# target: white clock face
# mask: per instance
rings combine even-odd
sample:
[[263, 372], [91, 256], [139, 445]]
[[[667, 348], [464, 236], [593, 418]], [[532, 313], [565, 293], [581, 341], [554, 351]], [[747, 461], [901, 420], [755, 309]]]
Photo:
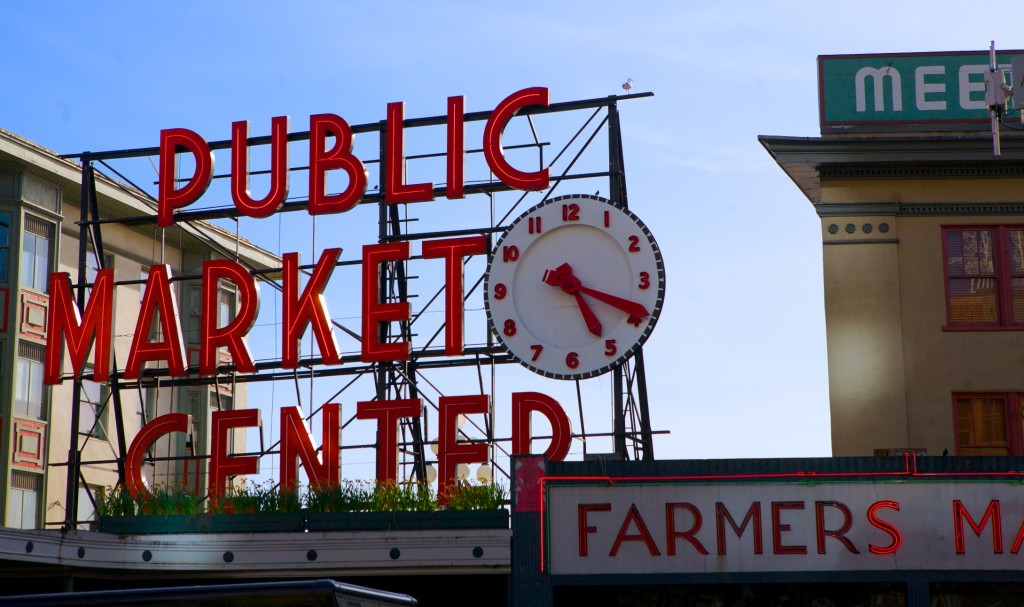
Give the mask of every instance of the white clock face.
[[487, 273], [485, 302], [492, 328], [518, 362], [544, 376], [560, 379], [580, 379], [599, 375], [619, 365], [642, 345], [654, 326], [663, 303], [665, 284], [664, 264], [653, 236], [636, 216], [602, 198], [590, 196], [564, 196], [547, 201], [523, 214], [509, 228], [493, 250]]

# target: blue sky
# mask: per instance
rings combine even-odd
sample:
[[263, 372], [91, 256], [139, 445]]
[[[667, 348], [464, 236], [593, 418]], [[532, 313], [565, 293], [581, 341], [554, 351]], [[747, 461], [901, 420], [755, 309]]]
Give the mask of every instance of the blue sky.
[[[547, 86], [554, 102], [615, 95], [626, 78], [655, 97], [622, 103], [621, 113], [631, 209], [650, 226], [663, 249], [668, 270], [668, 298], [661, 319], [645, 350], [654, 427], [672, 434], [656, 438], [658, 458], [821, 456], [830, 454], [820, 226], [810, 204], [757, 143], [757, 134], [817, 136], [816, 56], [822, 54], [967, 50], [1019, 48], [1019, 28], [961, 3], [943, 2], [608, 2], [291, 2], [174, 2], [10, 2], [0, 20], [3, 83], [0, 89], [0, 126], [61, 153], [156, 146], [163, 128], [186, 127], [211, 140], [228, 139], [232, 121], [249, 119], [252, 134], [268, 134], [270, 117], [289, 114], [293, 131], [307, 129], [310, 114], [335, 112], [354, 124], [383, 120], [387, 102], [406, 101], [406, 117], [443, 115], [447, 96], [465, 94], [467, 111], [489, 110], [509, 93], [528, 86]], [[244, 234], [275, 252], [301, 250], [308, 261], [315, 252], [287, 219]], [[521, 371], [511, 381], [515, 388], [562, 393], [566, 386]], [[610, 416], [605, 396], [587, 410], [596, 427]], [[507, 386], [493, 394], [499, 418], [509, 418]], [[350, 302], [331, 299], [332, 315], [350, 307]]]

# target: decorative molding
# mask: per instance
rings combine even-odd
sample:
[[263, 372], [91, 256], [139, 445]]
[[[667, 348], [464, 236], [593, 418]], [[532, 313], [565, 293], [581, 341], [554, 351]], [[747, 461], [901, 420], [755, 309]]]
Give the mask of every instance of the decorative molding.
[[1024, 215], [1024, 203], [946, 203], [944, 204], [901, 204], [898, 215], [903, 216], [965, 215]]
[[899, 238], [877, 238], [875, 239], [842, 239], [823, 241], [822, 245], [851, 245], [874, 244], [899, 244]]
[[994, 203], [853, 203], [849, 204], [839, 203], [816, 204], [815, 209], [820, 218], [872, 216], [909, 217], [922, 216], [963, 216], [974, 215], [983, 216], [1006, 215], [1024, 215], [1024, 203]]
[[48, 305], [48, 295], [21, 291], [21, 297], [19, 315], [20, 320], [19, 327], [19, 336], [39, 340], [45, 340], [47, 336], [46, 322]]
[[44, 470], [45, 464], [46, 442], [46, 427], [44, 423], [15, 418], [12, 436], [12, 463], [13, 467], [36, 471]]
[[814, 205], [816, 211], [819, 216], [823, 218], [827, 217], [892, 216], [897, 216], [901, 205], [897, 203], [855, 203], [851, 204], [839, 203], [826, 203]]
[[880, 165], [838, 166], [825, 164], [819, 167], [820, 178], [843, 179], [939, 179], [1016, 178], [1024, 178], [1024, 165], [1016, 164], [1005, 166], [1000, 165], [994, 166], [968, 165], [961, 164], [953, 165]]

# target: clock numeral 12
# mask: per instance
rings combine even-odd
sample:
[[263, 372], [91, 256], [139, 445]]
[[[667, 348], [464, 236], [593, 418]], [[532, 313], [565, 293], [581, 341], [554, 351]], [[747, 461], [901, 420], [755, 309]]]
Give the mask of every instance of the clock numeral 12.
[[534, 353], [530, 361], [537, 361], [539, 357], [543, 350], [543, 346], [539, 344], [535, 344], [530, 346]]
[[507, 245], [503, 247], [502, 252], [502, 256], [503, 262], [514, 262], [518, 260], [519, 256], [519, 250], [517, 246], [513, 245]]
[[578, 204], [574, 203], [562, 205], [562, 221], [579, 221], [579, 212], [580, 208]]

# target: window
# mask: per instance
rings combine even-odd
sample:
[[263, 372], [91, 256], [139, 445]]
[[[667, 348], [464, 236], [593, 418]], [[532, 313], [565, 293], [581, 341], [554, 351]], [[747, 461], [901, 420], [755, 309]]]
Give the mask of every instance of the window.
[[44, 415], [43, 365], [45, 350], [43, 346], [22, 340], [18, 345], [18, 354], [15, 387], [15, 413], [32, 418], [43, 419]]
[[1022, 455], [1022, 428], [1018, 411], [1022, 402], [1020, 394], [964, 394], [954, 395], [955, 417], [958, 455]]
[[946, 285], [948, 326], [983, 329], [1009, 327], [1024, 328], [1024, 226], [978, 226], [980, 227], [944, 228], [945, 277]]
[[46, 292], [50, 270], [50, 260], [51, 242], [53, 234], [53, 225], [30, 216], [26, 216], [22, 238], [21, 272], [20, 283], [23, 287], [27, 287]]
[[80, 406], [80, 416], [79, 433], [99, 438], [106, 438], [106, 402], [108, 394], [106, 386], [91, 380], [83, 379], [81, 383]]
[[234, 290], [221, 285], [219, 289], [218, 302], [218, 327], [224, 327], [234, 320], [236, 308], [236, 295]]
[[0, 213], [0, 282], [6, 283], [9, 279], [8, 272], [9, 248], [10, 228], [11, 216], [6, 213]]
[[95, 501], [102, 499], [102, 488], [90, 484], [88, 487], [84, 486], [78, 486], [77, 523], [77, 528], [81, 530], [95, 530], [96, 526], [96, 508]]
[[[217, 390], [212, 390], [209, 395], [209, 407], [211, 411], [224, 411], [233, 410], [233, 399], [231, 395], [219, 394]], [[247, 428], [230, 428], [227, 433], [227, 448], [226, 452], [234, 455], [236, 446], [236, 433], [242, 433], [243, 438]]]
[[11, 474], [11, 486], [8, 496], [6, 526], [14, 528], [27, 529], [33, 529], [38, 528], [38, 520], [41, 483], [41, 476], [14, 470]]

